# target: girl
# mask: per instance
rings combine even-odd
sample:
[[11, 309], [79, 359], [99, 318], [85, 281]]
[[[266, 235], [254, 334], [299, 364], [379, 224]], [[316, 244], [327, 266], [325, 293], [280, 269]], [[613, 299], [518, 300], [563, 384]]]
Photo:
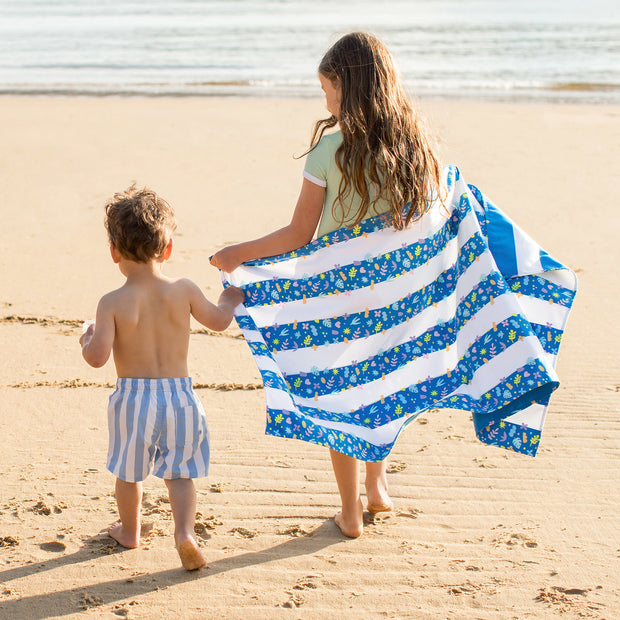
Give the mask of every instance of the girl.
[[[425, 212], [428, 198], [440, 190], [440, 165], [419, 124], [401, 85], [390, 52], [376, 37], [363, 33], [351, 33], [341, 38], [329, 49], [320, 63], [318, 74], [330, 117], [316, 122], [304, 170], [302, 187], [290, 224], [264, 237], [224, 248], [212, 257], [211, 264], [228, 273], [247, 261], [293, 251], [309, 243], [318, 229], [318, 237], [344, 226], [352, 227], [368, 217], [385, 214], [385, 224], [400, 230]], [[359, 537], [363, 530], [363, 510], [359, 490], [359, 465], [357, 459], [330, 449], [331, 459], [342, 503], [342, 509], [334, 520], [345, 536]], [[365, 487], [369, 513], [392, 510], [386, 476], [386, 461], [366, 462]], [[403, 214], [403, 205], [408, 203], [410, 208]], [[328, 134], [324, 131], [338, 127], [337, 131]]]

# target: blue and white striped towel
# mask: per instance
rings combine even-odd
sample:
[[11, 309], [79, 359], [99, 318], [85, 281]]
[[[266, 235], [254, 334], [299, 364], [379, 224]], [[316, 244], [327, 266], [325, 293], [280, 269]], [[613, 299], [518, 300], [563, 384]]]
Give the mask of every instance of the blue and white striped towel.
[[429, 407], [472, 411], [476, 434], [481, 441], [535, 456], [550, 396], [559, 384], [554, 368], [561, 338], [576, 289], [575, 274], [549, 256], [474, 187], [466, 184], [455, 166], [444, 169], [448, 195], [443, 204], [436, 200], [421, 219], [402, 231], [393, 230], [380, 215], [351, 228], [339, 229], [291, 253], [247, 263], [224, 277], [224, 283], [243, 287], [246, 299], [235, 315], [262, 375], [267, 405], [267, 434], [314, 442], [369, 462], [386, 458], [404, 426]]

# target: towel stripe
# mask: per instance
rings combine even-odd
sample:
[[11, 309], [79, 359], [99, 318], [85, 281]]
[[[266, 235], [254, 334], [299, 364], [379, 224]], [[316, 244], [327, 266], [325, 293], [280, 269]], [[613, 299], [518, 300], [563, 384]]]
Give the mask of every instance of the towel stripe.
[[263, 377], [267, 407], [267, 434], [315, 442], [367, 461], [385, 459], [405, 425], [426, 409], [446, 407], [472, 411], [476, 435], [484, 442], [535, 456], [550, 395], [559, 384], [554, 368], [564, 328], [576, 289], [574, 274], [543, 251], [475, 187], [466, 184], [455, 166], [444, 170], [448, 195], [442, 204], [436, 200], [422, 218], [402, 231], [393, 230], [380, 215], [366, 220], [356, 227], [335, 231], [292, 253], [248, 263], [224, 278], [224, 284], [242, 286], [247, 297], [235, 315]]

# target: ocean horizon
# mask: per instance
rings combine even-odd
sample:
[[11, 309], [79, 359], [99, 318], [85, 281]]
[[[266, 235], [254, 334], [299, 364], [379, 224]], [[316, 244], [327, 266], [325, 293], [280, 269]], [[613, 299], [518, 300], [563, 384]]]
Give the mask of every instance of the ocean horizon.
[[314, 97], [320, 94], [315, 70], [326, 49], [341, 35], [352, 30], [371, 31], [382, 39], [391, 49], [409, 93], [420, 98], [577, 103], [620, 103], [620, 3], [610, 0], [595, 0], [588, 4], [571, 0], [559, 4], [553, 0], [431, 0], [358, 1], [336, 4], [323, 0], [307, 3], [300, 0], [155, 0], [151, 1], [89, 0], [0, 0], [0, 95], [189, 96], [255, 96]]

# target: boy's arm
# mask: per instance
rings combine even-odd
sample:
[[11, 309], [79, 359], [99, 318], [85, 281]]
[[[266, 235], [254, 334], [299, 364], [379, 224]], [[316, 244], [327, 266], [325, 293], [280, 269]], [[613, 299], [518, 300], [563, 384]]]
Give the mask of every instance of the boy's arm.
[[82, 346], [82, 354], [87, 363], [96, 368], [103, 366], [107, 361], [111, 353], [115, 334], [115, 325], [111, 299], [110, 295], [106, 295], [100, 301], [97, 308], [96, 319], [95, 324], [90, 326], [80, 339], [80, 343]]
[[232, 320], [235, 307], [243, 302], [244, 296], [243, 292], [240, 288], [234, 287], [229, 287], [222, 292], [219, 298], [217, 305], [208, 300], [197, 285], [191, 281], [187, 281], [190, 288], [190, 310], [193, 317], [203, 325], [208, 328], [215, 331], [222, 331], [228, 327]]

